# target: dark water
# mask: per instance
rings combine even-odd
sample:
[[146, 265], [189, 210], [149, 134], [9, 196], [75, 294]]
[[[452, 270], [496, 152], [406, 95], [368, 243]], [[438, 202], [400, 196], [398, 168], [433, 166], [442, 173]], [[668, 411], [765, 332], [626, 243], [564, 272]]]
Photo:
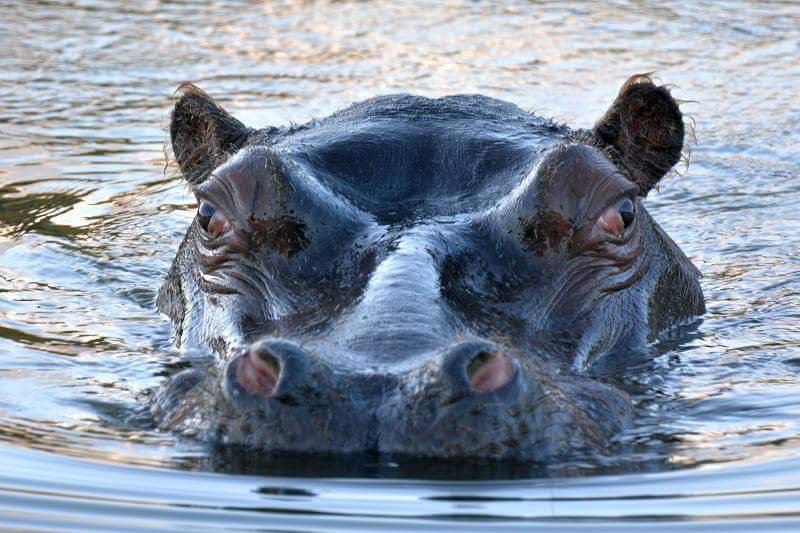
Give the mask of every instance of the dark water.
[[[800, 9], [796, 3], [700, 2], [678, 8], [651, 2], [615, 2], [602, 4], [339, 2], [16, 2], [0, 1], [0, 528], [92, 529], [155, 528], [321, 530], [374, 530], [385, 526], [436, 531], [450, 524], [464, 530], [642, 528], [800, 529], [800, 71]], [[140, 403], [140, 395], [170, 374], [181, 356], [172, 348], [169, 323], [154, 310], [154, 295], [195, 208], [183, 184], [164, 175], [162, 145], [171, 92], [182, 79], [195, 81], [251, 126], [304, 121], [373, 95], [400, 91], [432, 95], [478, 91], [584, 128], [600, 116], [628, 75], [653, 70], [674, 88], [697, 125], [690, 166], [648, 198], [649, 209], [704, 273], [709, 313], [653, 347], [650, 363], [621, 373], [638, 404], [637, 425], [620, 438], [627, 452], [564, 465], [422, 464], [391, 458], [262, 458], [221, 452], [124, 422]]]

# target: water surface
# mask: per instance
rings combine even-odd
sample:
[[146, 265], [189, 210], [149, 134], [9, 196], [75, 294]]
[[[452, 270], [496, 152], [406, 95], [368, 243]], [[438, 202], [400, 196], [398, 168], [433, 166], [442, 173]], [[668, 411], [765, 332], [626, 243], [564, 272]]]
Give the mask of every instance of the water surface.
[[[0, 336], [0, 526], [68, 529], [179, 528], [374, 529], [380, 527], [488, 529], [639, 527], [748, 528], [799, 529], [800, 523], [800, 98], [800, 10], [795, 3], [692, 3], [690, 7], [651, 2], [561, 3], [254, 2], [0, 2]], [[216, 451], [127, 421], [146, 393], [179, 365], [168, 321], [154, 310], [154, 296], [196, 206], [184, 185], [164, 171], [163, 140], [173, 90], [183, 79], [196, 82], [251, 127], [307, 121], [376, 94], [407, 92], [436, 96], [458, 92], [482, 92], [581, 128], [599, 118], [629, 74], [652, 71], [669, 84], [697, 125], [690, 165], [648, 197], [647, 207], [702, 271], [709, 313], [654, 345], [650, 362], [618, 373], [637, 401], [637, 425], [619, 438], [625, 452], [561, 465], [426, 464], [395, 458], [260, 458], [231, 451]]]

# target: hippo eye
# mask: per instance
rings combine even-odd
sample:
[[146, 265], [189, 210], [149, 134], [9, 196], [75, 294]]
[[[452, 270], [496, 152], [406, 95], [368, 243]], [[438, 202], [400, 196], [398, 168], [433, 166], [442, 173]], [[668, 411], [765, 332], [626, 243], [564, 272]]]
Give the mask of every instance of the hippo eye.
[[200, 224], [203, 229], [206, 230], [211, 217], [215, 214], [216, 210], [210, 203], [206, 202], [201, 202], [198, 208], [197, 216]]
[[598, 218], [594, 227], [599, 231], [605, 233], [609, 233], [618, 237], [622, 237], [627, 229], [632, 225], [635, 219], [635, 204], [633, 200], [629, 198], [623, 198], [615, 204], [608, 207], [604, 210]]
[[211, 237], [217, 237], [227, 231], [230, 226], [225, 216], [210, 203], [205, 201], [201, 201], [197, 213], [198, 222], [202, 229]]
[[628, 198], [624, 198], [617, 206], [618, 212], [623, 222], [625, 230], [633, 223], [635, 216], [635, 205], [632, 200]]

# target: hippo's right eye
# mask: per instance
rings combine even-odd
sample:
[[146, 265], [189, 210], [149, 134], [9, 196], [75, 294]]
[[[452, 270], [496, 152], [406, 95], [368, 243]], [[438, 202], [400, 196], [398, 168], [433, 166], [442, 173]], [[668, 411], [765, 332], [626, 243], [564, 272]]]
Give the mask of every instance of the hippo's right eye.
[[198, 222], [201, 227], [210, 237], [215, 238], [226, 232], [231, 227], [224, 214], [218, 210], [210, 203], [206, 201], [201, 201], [198, 209], [197, 216]]

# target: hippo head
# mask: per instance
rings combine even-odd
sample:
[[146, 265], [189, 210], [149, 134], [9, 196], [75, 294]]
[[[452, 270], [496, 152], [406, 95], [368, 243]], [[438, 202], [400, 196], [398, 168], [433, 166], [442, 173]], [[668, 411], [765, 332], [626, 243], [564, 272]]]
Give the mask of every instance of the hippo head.
[[648, 214], [641, 200], [681, 158], [685, 130], [680, 110], [668, 91], [643, 75], [631, 78], [593, 130], [572, 130], [495, 99], [471, 94], [432, 99], [403, 95], [373, 98], [306, 125], [250, 130], [198, 88], [183, 84], [170, 120], [171, 149], [182, 176], [197, 199], [197, 213], [158, 297], [158, 305], [175, 323], [177, 342], [184, 347], [205, 347], [217, 354], [213, 363], [174, 375], [156, 396], [153, 409], [160, 427], [248, 447], [256, 452], [373, 452], [444, 458], [485, 457], [544, 461], [583, 450], [602, 450], [632, 416], [631, 400], [594, 370], [601, 359], [623, 361], [652, 342], [657, 333], [704, 310], [697, 270]]

